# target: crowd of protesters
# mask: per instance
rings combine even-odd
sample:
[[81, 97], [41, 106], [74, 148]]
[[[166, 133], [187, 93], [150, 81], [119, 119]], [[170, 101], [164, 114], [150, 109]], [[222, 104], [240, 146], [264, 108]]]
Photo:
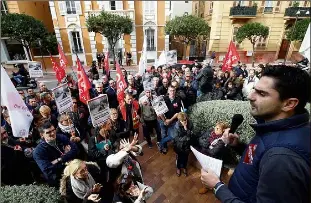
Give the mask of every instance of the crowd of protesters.
[[[153, 133], [156, 138], [157, 148], [164, 156], [169, 149], [168, 145], [171, 141], [176, 157], [176, 176], [188, 176], [187, 167], [188, 158], [191, 144], [196, 145], [202, 153], [218, 158], [223, 159], [225, 144], [222, 140], [224, 131], [229, 125], [222, 121], [215, 123], [215, 129], [210, 129], [198, 136], [193, 134], [193, 125], [187, 114], [187, 110], [198, 101], [207, 100], [245, 100], [254, 86], [258, 81], [265, 66], [260, 64], [255, 70], [240, 63], [229, 71], [222, 72], [221, 67], [214, 67], [196, 62], [192, 65], [150, 67], [144, 75], [132, 75], [122, 68], [122, 72], [127, 84], [124, 101], [118, 102], [116, 82], [107, 73], [99, 77], [98, 68], [95, 61], [87, 75], [93, 87], [89, 92], [92, 99], [102, 94], [107, 94], [110, 108], [110, 119], [99, 127], [94, 128], [91, 123], [90, 114], [86, 105], [79, 101], [78, 85], [71, 75], [67, 75], [66, 82], [70, 88], [73, 105], [71, 112], [59, 114], [52, 92], [41, 82], [38, 93], [32, 89], [18, 92], [34, 117], [28, 138], [13, 137], [9, 113], [3, 105], [1, 109], [1, 135], [2, 183], [10, 185], [38, 182], [45, 182], [51, 186], [59, 188], [61, 194], [70, 202], [143, 202], [152, 195], [153, 190], [150, 186], [145, 185], [140, 164], [135, 157], [143, 155], [142, 147], [138, 142], [138, 135], [142, 133], [150, 149], [155, 146], [152, 141]], [[162, 95], [169, 111], [162, 115], [157, 115], [151, 101]], [[144, 87], [144, 81], [152, 82], [152, 87]], [[138, 132], [141, 124], [143, 132]], [[203, 188], [202, 194], [208, 192]]]

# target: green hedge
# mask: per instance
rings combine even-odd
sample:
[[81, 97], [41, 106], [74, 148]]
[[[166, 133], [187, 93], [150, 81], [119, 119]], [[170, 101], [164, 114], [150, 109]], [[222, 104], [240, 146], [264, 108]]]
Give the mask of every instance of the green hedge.
[[62, 203], [64, 202], [61, 197], [59, 191], [54, 188], [50, 187], [46, 185], [25, 185], [17, 186], [13, 185], [15, 186], [1, 186], [0, 189], [0, 195], [1, 193], [0, 202], [3, 203]]
[[[214, 127], [215, 124], [219, 121], [225, 121], [230, 124], [232, 118], [234, 114], [242, 114], [244, 118], [242, 125], [238, 128], [237, 133], [241, 136], [241, 140], [248, 143], [255, 133], [249, 124], [256, 122], [254, 118], [249, 114], [250, 106], [249, 101], [244, 101], [222, 100], [215, 100], [211, 101], [206, 101], [197, 103], [189, 109], [189, 116], [194, 125], [194, 131], [198, 134], [203, 132], [210, 128]], [[308, 104], [306, 108], [310, 111], [310, 105]]]

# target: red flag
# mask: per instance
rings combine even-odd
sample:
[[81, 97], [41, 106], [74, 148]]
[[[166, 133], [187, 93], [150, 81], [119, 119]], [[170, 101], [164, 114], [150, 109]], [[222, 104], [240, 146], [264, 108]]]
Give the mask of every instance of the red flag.
[[62, 79], [66, 76], [66, 72], [65, 72], [64, 68], [60, 67], [58, 63], [55, 62], [52, 56], [53, 55], [50, 55], [51, 63], [52, 61], [53, 70], [55, 71], [57, 80], [59, 81], [57, 82], [61, 82]]
[[108, 50], [105, 54], [104, 65], [105, 71], [108, 78], [109, 78], [110, 74], [109, 70], [110, 72], [109, 63], [109, 54]]
[[116, 77], [117, 93], [117, 98], [119, 102], [120, 105], [123, 101], [125, 95], [124, 92], [127, 87], [127, 83], [126, 83], [118, 62], [116, 62]]
[[77, 60], [77, 65], [78, 83], [79, 95], [80, 101], [84, 103], [85, 104], [87, 104], [87, 101], [91, 99], [90, 98], [89, 90], [91, 87], [91, 86], [90, 82], [80, 61], [78, 57]]
[[235, 46], [233, 42], [231, 40], [228, 51], [223, 61], [222, 70], [223, 71], [225, 72], [226, 71], [231, 69], [232, 64], [233, 64], [240, 60], [240, 58]]
[[58, 46], [58, 50], [59, 54], [60, 66], [61, 67], [64, 69], [66, 69], [66, 67], [68, 63], [66, 59], [65, 55], [59, 43]]

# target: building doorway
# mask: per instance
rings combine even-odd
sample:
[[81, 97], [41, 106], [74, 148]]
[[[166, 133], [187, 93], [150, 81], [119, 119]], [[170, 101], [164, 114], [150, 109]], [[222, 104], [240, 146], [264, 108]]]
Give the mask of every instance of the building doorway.
[[286, 39], [283, 39], [282, 41], [278, 55], [278, 59], [285, 59], [287, 51], [288, 51], [290, 45], [290, 41]]

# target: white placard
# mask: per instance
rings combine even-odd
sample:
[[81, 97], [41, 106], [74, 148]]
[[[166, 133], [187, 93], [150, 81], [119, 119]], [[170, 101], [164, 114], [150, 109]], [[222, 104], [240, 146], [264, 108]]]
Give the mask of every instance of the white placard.
[[59, 113], [61, 113], [71, 111], [72, 105], [73, 107], [73, 102], [72, 100], [70, 91], [67, 84], [64, 84], [52, 89], [56, 103]]
[[92, 123], [94, 127], [100, 126], [100, 125], [104, 123], [109, 119], [110, 115], [109, 105], [108, 98], [107, 94], [102, 94], [88, 101], [88, 106], [91, 118]]
[[169, 50], [171, 51], [167, 51], [166, 54], [166, 64], [171, 65], [177, 64], [177, 50]]
[[247, 51], [246, 56], [252, 56], [253, 54], [253, 52], [251, 51]]
[[193, 153], [197, 159], [204, 170], [207, 171], [207, 169], [209, 169], [213, 171], [219, 178], [221, 174], [222, 164], [222, 160], [216, 159], [209, 156], [205, 155], [201, 153], [191, 146], [190, 147]]
[[155, 111], [158, 116], [161, 115], [166, 114], [164, 113], [168, 112], [168, 108], [164, 100], [163, 96], [159, 96], [155, 98], [154, 98], [151, 103], [152, 103], [152, 105]]
[[43, 76], [42, 66], [41, 62], [33, 61], [29, 61], [28, 64], [28, 66], [30, 78], [42, 78]]

